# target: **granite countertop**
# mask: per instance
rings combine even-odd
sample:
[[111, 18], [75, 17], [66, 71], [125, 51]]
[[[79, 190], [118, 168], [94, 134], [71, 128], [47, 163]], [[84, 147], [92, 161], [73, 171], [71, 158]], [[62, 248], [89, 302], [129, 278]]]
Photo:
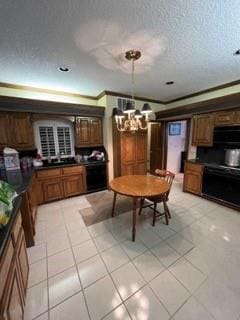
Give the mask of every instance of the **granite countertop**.
[[12, 228], [20, 208], [21, 203], [22, 199], [21, 194], [25, 193], [27, 190], [31, 182], [32, 177], [34, 173], [34, 169], [32, 168], [24, 171], [18, 170], [13, 170], [9, 171], [3, 170], [0, 171], [0, 180], [6, 181], [7, 182], [15, 189], [19, 196], [14, 200], [12, 213], [9, 221], [8, 224], [0, 229], [0, 258], [3, 252], [3, 251], [11, 233]]
[[44, 165], [40, 167], [36, 167], [35, 169], [36, 171], [49, 169], [60, 168], [67, 167], [80, 166], [84, 166], [97, 165], [104, 164], [108, 162], [107, 160], [97, 160], [95, 161], [82, 161], [78, 163], [77, 162], [71, 163], [54, 164], [48, 165]]

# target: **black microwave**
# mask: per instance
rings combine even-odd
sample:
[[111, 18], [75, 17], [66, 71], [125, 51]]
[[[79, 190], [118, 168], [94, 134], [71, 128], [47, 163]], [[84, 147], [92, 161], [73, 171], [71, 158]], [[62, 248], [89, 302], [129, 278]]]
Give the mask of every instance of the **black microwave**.
[[240, 146], [240, 125], [235, 125], [237, 126], [230, 126], [216, 127], [214, 128], [214, 132], [213, 141], [215, 145], [223, 144], [225, 145], [229, 145]]

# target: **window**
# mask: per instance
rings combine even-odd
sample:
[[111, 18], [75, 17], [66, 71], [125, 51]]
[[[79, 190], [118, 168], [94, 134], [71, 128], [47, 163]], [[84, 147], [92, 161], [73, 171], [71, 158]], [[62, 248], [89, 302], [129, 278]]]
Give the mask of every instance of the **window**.
[[73, 157], [74, 155], [73, 126], [71, 122], [63, 120], [55, 121], [49, 121], [41, 120], [34, 123], [34, 133], [36, 145], [38, 149], [45, 160], [49, 156], [56, 159], [59, 153], [62, 157]]

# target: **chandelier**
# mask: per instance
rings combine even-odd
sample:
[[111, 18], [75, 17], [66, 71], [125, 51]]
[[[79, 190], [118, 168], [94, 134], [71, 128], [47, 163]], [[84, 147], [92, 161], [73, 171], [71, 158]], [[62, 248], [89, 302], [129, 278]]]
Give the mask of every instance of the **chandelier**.
[[130, 50], [125, 53], [125, 58], [130, 61], [131, 61], [132, 65], [132, 75], [131, 79], [132, 87], [132, 102], [128, 101], [126, 107], [124, 111], [118, 108], [113, 108], [113, 113], [118, 131], [130, 131], [145, 130], [148, 128], [149, 114], [152, 113], [151, 107], [148, 103], [144, 103], [141, 111], [136, 109], [134, 103], [134, 87], [135, 83], [134, 68], [134, 62], [141, 57], [141, 52], [136, 50]]

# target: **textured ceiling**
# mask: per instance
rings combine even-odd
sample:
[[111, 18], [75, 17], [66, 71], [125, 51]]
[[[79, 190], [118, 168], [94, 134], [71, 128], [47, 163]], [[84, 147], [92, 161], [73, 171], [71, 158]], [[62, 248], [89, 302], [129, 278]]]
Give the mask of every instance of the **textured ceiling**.
[[[121, 92], [127, 94], [131, 93], [130, 76], [130, 64], [124, 60], [124, 52], [132, 48], [142, 50], [142, 57], [136, 64], [136, 78], [135, 95], [162, 100], [172, 99], [240, 79], [240, 56], [234, 56], [233, 52], [240, 48], [240, 5], [239, 0], [131, 0], [43, 0], [39, 1], [27, 0], [8, 0], [0, 2], [0, 82], [13, 83], [51, 89], [57, 89], [89, 95], [96, 95], [105, 90]], [[69, 73], [58, 72], [58, 65], [67, 65], [70, 69]], [[174, 80], [175, 84], [167, 87], [164, 82]]]

